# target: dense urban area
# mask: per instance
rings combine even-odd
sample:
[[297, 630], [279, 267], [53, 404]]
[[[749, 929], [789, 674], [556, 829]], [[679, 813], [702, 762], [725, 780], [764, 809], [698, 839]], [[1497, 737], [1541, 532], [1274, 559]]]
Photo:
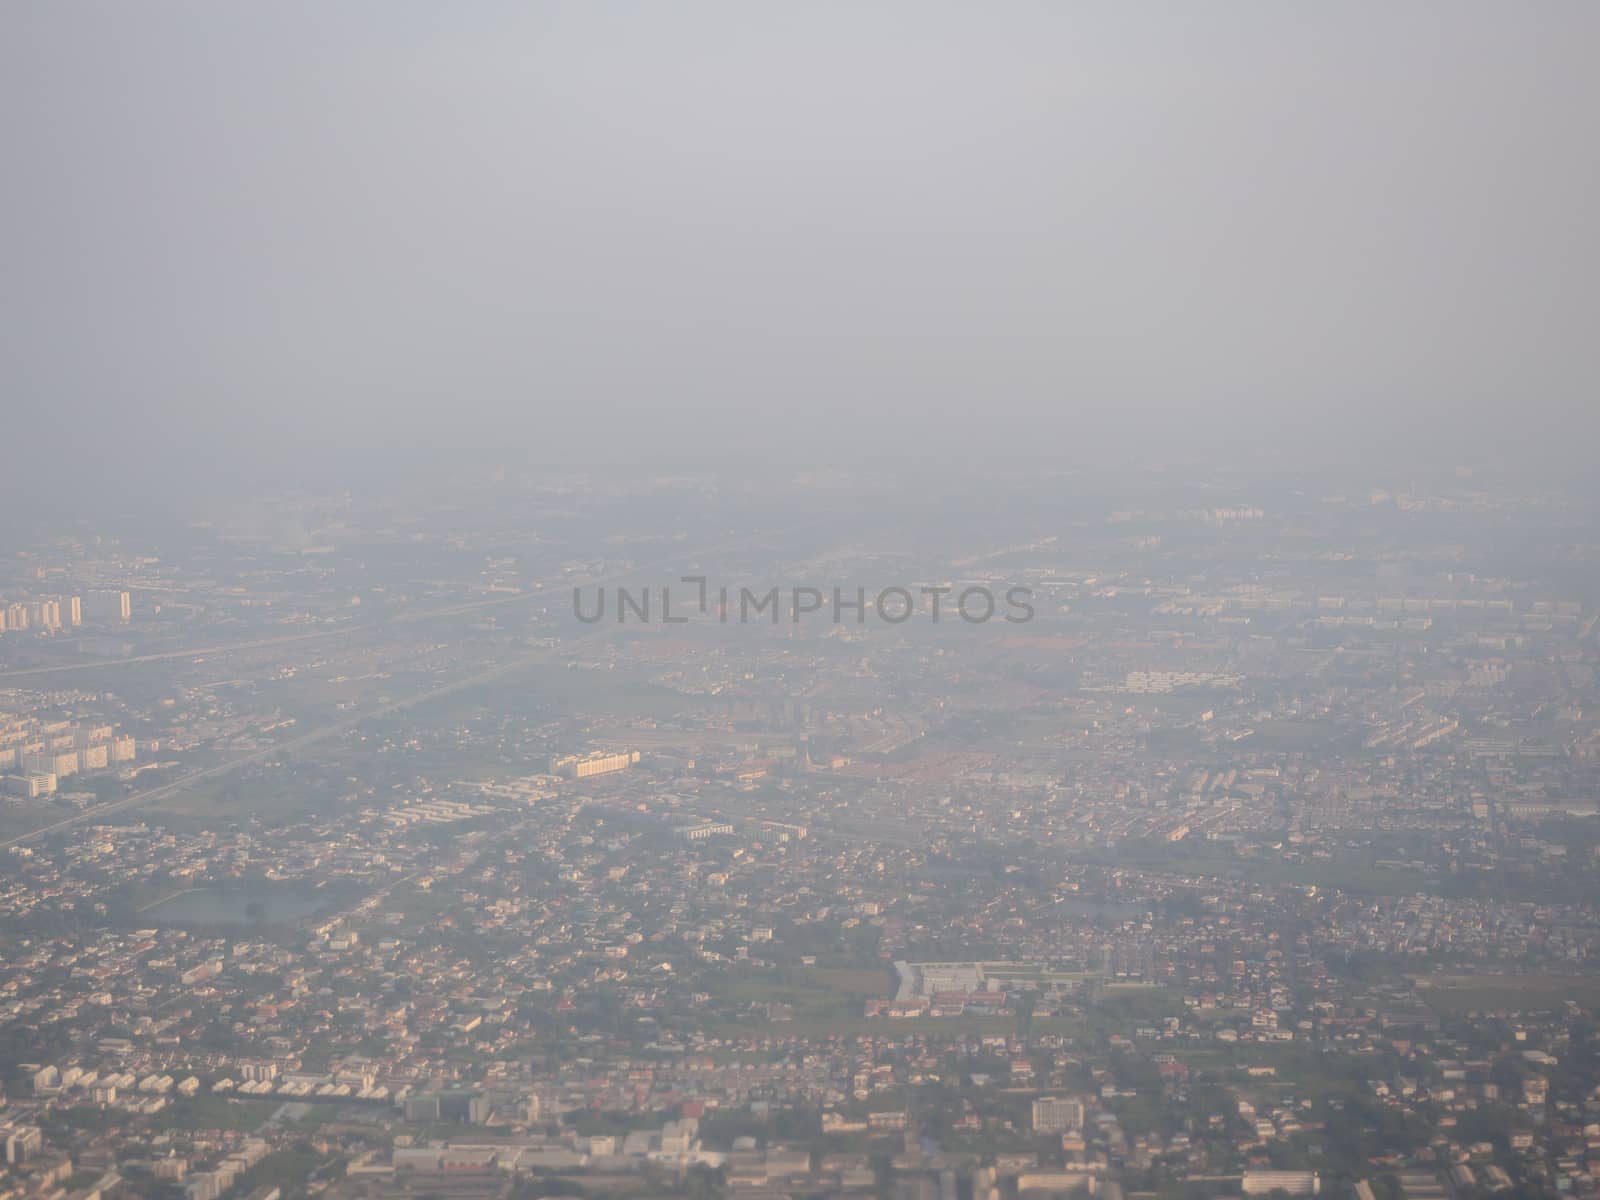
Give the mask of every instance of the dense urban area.
[[482, 469], [416, 480], [409, 495], [285, 492], [182, 523], [133, 517], [36, 533], [0, 559], [0, 1200], [531, 1200], [536, 1197], [925, 1200], [1313, 1195], [1393, 1198], [1600, 1195], [1600, 530], [1592, 497], [1466, 469], [1418, 480], [1130, 471], [981, 477], [647, 478]]

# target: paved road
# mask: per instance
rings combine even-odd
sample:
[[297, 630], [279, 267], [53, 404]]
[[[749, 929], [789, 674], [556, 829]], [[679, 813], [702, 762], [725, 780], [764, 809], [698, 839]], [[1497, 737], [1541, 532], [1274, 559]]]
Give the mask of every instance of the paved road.
[[[265, 760], [294, 754], [327, 739], [336, 738], [371, 720], [393, 714], [537, 664], [609, 632], [602, 623], [593, 632], [521, 656], [411, 696], [377, 707], [308, 733], [187, 774], [171, 782], [107, 802], [0, 843], [0, 850], [35, 840], [121, 811], [150, 803]], [[0, 674], [0, 679], [70, 670], [124, 666], [130, 662], [153, 662], [161, 659], [196, 658], [266, 646], [305, 642], [382, 628], [392, 621], [421, 621], [438, 616], [453, 616], [563, 594], [571, 587], [600, 587], [630, 579], [645, 571], [664, 570], [668, 563], [646, 563], [599, 578], [569, 579], [551, 586], [388, 619], [279, 638], [264, 638], [201, 650], [177, 650], [133, 658], [69, 664], [63, 667], [37, 667]], [[675, 554], [671, 562], [680, 563], [703, 554], [717, 554], [766, 540], [762, 535]]]
[[330, 629], [126, 657], [16, 669], [0, 673], [0, 681], [32, 676], [99, 669], [154, 662], [215, 657], [235, 652], [340, 638], [377, 630], [396, 624], [418, 622], [553, 596], [572, 587], [595, 587], [626, 579], [649, 567], [640, 567], [625, 573], [598, 579], [582, 579], [520, 593], [414, 613], [402, 613], [380, 619], [347, 624]]
[[377, 627], [376, 623], [370, 622], [334, 629], [284, 636], [110, 659], [98, 659], [75, 663], [23, 668], [0, 673], [0, 680], [114, 667], [178, 659], [211, 657], [245, 650], [285, 645], [338, 637]]
[[[543, 648], [451, 682], [389, 703], [299, 736], [210, 767], [193, 771], [172, 782], [92, 807], [65, 818], [0, 843], [0, 849], [25, 843], [120, 811], [160, 800], [203, 782], [226, 775], [252, 763], [297, 753], [308, 746], [343, 734], [372, 719], [403, 711], [434, 699], [547, 660], [582, 643], [604, 635], [608, 628], [602, 623], [591, 632], [565, 641], [560, 646]], [[394, 620], [416, 621], [483, 610], [565, 593], [572, 587], [599, 587], [633, 578], [644, 572], [666, 568], [667, 561], [639, 565], [607, 576], [564, 581], [560, 585], [378, 621], [274, 639], [261, 639], [208, 650], [189, 650], [58, 667], [36, 668], [0, 674], [0, 680], [23, 675], [119, 666], [134, 662], [214, 655], [260, 646], [295, 643], [380, 628]], [[681, 564], [700, 555], [724, 552], [762, 541], [761, 537], [740, 539], [695, 551], [681, 551], [669, 561]]]
[[126, 657], [31, 667], [0, 672], [0, 681], [42, 675], [110, 668], [145, 663], [218, 656], [242, 651], [341, 638], [401, 625], [462, 615], [569, 594], [572, 588], [592, 588], [624, 582], [648, 571], [666, 569], [698, 554], [725, 552], [759, 539], [744, 539], [695, 552], [684, 552], [669, 560], [642, 564], [606, 576], [577, 578], [525, 591], [414, 612], [404, 611], [365, 621], [352, 622], [328, 629]]

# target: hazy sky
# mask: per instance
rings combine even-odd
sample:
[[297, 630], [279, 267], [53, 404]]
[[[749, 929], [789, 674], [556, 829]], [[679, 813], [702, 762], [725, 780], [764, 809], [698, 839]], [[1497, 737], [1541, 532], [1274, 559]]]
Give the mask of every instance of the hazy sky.
[[1433, 443], [1463, 454], [1547, 444], [1571, 454], [1600, 430], [1600, 284], [1599, 3], [772, 3], [224, 2], [20, 0], [6, 7], [0, 45], [1, 380], [12, 483], [62, 469], [29, 442], [81, 456], [64, 478], [274, 469], [311, 444], [340, 448], [502, 445], [552, 459], [605, 438], [619, 457], [732, 448], [806, 456], [841, 441], [860, 454], [923, 447], [984, 457], [1012, 447], [1071, 459], [1139, 444], [1203, 448], [1263, 441], [1293, 453]]

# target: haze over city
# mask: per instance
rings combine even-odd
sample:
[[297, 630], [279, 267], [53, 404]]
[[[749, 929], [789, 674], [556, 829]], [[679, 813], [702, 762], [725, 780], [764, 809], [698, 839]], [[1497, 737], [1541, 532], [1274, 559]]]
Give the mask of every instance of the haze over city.
[[[27, 4], [14, 8], [0, 55], [0, 134], [8, 151], [3, 361], [19, 438], [74, 438], [98, 476], [141, 491], [209, 471], [264, 479], [345, 454], [500, 448], [548, 462], [747, 454], [788, 459], [1035, 452], [1080, 465], [1107, 457], [1266, 451], [1296, 463], [1408, 456], [1571, 463], [1595, 433], [1597, 193], [1593, 5], [1157, 5], [614, 5]], [[8, 475], [31, 487], [49, 470], [27, 455]]]
[[1600, 1196], [1600, 500], [1596, 486], [1596, 5], [1035, 4], [95, 3], [15, 3], [0, 26], [0, 388], [0, 1200], [1204, 1200], [1242, 1196], [1465, 1200]]

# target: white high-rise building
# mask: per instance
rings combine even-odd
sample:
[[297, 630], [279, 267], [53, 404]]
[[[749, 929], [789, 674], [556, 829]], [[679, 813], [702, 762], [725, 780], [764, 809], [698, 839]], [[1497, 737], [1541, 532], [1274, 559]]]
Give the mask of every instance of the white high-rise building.
[[86, 615], [95, 620], [102, 621], [127, 621], [131, 616], [131, 600], [127, 591], [105, 590], [98, 590], [89, 592], [84, 605]]

